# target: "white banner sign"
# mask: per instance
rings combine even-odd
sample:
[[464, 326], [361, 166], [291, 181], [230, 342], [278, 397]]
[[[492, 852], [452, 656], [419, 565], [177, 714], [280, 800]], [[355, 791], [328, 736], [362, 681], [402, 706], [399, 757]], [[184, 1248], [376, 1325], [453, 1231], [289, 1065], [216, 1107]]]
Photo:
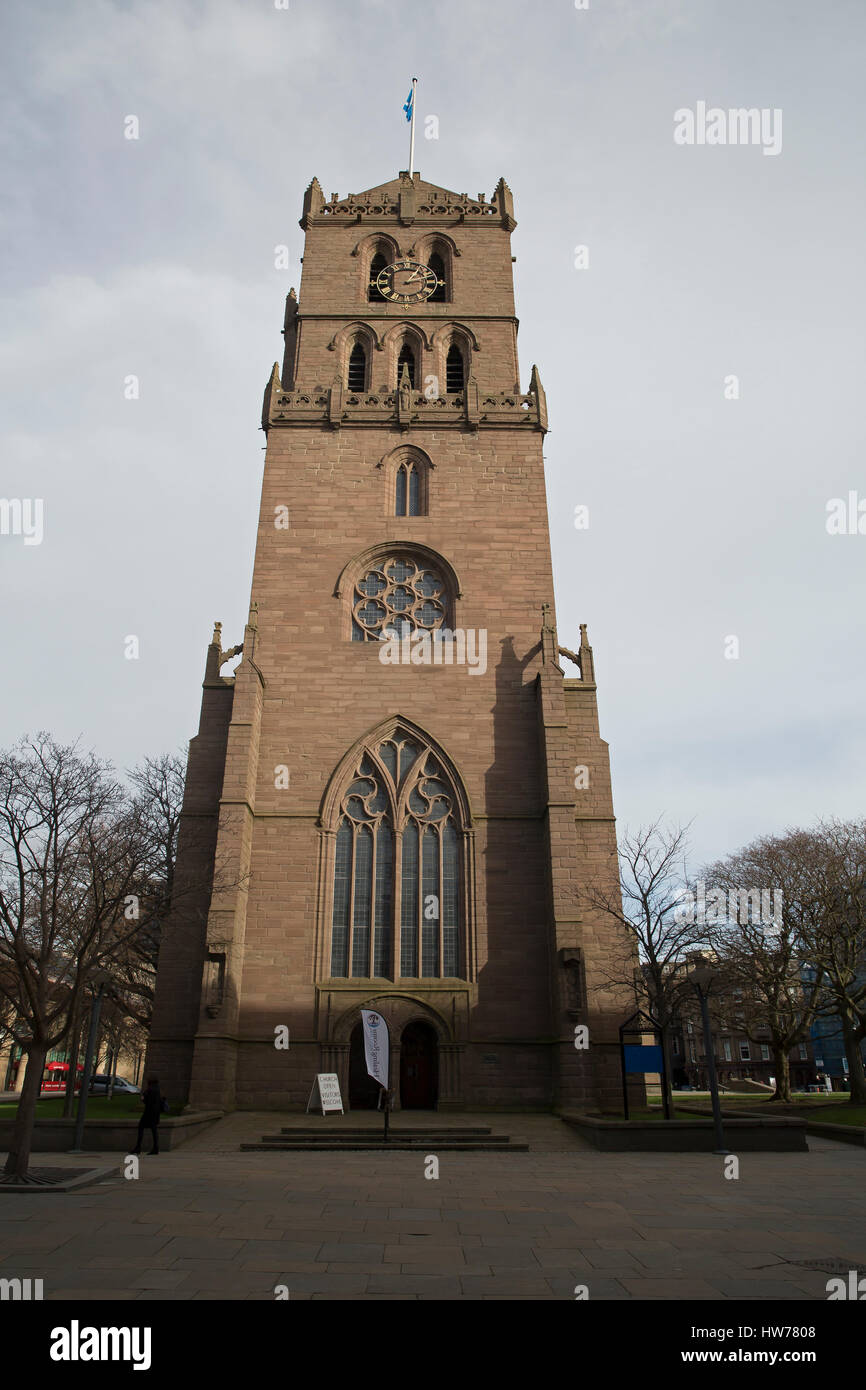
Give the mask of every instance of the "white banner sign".
[[361, 1010], [364, 1038], [367, 1073], [382, 1086], [387, 1088], [389, 1073], [389, 1037], [387, 1024], [380, 1014], [369, 1010]]

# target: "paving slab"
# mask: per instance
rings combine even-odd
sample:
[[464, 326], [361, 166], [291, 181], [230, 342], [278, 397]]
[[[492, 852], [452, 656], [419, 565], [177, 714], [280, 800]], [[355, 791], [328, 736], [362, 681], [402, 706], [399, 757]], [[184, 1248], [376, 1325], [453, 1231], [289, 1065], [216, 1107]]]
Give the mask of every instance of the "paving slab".
[[381, 1263], [384, 1257], [385, 1245], [372, 1243], [362, 1244], [347, 1242], [325, 1242], [318, 1251], [318, 1259], [324, 1262], [349, 1260], [358, 1263], [363, 1262], [368, 1265]]
[[[555, 1250], [540, 1250], [535, 1246], [533, 1252], [537, 1265], [547, 1274], [555, 1274], [566, 1269], [581, 1273], [585, 1275], [597, 1275], [598, 1271], [580, 1251], [559, 1249]], [[496, 1262], [496, 1251], [491, 1251], [490, 1256], [492, 1264]]]
[[[629, 1275], [623, 1275], [620, 1280], [626, 1292], [633, 1297], [648, 1300], [710, 1300], [725, 1296], [717, 1286], [704, 1280], [692, 1278], [675, 1279], [669, 1278], [635, 1278]], [[587, 1281], [590, 1287], [590, 1297], [595, 1296], [591, 1282]]]
[[186, 1258], [203, 1260], [208, 1259], [221, 1260], [240, 1253], [246, 1242], [236, 1238], [218, 1238], [181, 1236], [170, 1238], [164, 1248], [164, 1253], [178, 1260]]
[[[242, 1267], [244, 1270], [258, 1272], [272, 1277], [273, 1283], [284, 1282], [289, 1273], [310, 1274], [319, 1273], [332, 1266], [323, 1264], [317, 1260], [307, 1260], [293, 1259], [286, 1261], [279, 1262], [271, 1258], [264, 1257], [245, 1261]], [[370, 1267], [365, 1263], [361, 1268], [365, 1270]]]
[[611, 1300], [624, 1300], [632, 1297], [620, 1281], [609, 1276], [603, 1277], [594, 1274], [590, 1280], [583, 1272], [577, 1271], [568, 1276], [562, 1274], [548, 1275], [546, 1279], [551, 1295], [559, 1299], [566, 1299], [576, 1301], [575, 1287], [586, 1287], [591, 1295], [588, 1301]]
[[130, 1281], [130, 1288], [135, 1288], [153, 1290], [174, 1290], [188, 1278], [185, 1271], [169, 1269], [152, 1269], [136, 1276]]
[[441, 1296], [447, 1294], [462, 1296], [461, 1282], [458, 1278], [412, 1271], [371, 1275], [367, 1289], [368, 1294], [387, 1295], [399, 1295], [417, 1297], [423, 1295]]
[[811, 1301], [809, 1294], [805, 1292], [792, 1281], [786, 1280], [755, 1280], [729, 1279], [721, 1277], [713, 1280], [713, 1286], [723, 1297], [732, 1299], [761, 1300]]
[[534, 1276], [522, 1273], [516, 1274], [512, 1271], [486, 1275], [475, 1273], [469, 1273], [459, 1276], [463, 1294], [478, 1298], [488, 1295], [498, 1296], [549, 1295], [549, 1286], [541, 1270]]
[[400, 1245], [385, 1246], [383, 1260], [384, 1264], [404, 1268], [426, 1269], [435, 1272], [459, 1271], [466, 1268], [466, 1257], [462, 1248], [441, 1248], [428, 1250]]
[[55, 1288], [49, 1295], [46, 1289], [46, 1297], [56, 1301], [92, 1301], [96, 1302], [111, 1301], [132, 1301], [140, 1296], [141, 1290], [130, 1288], [125, 1289], [111, 1288], [83, 1288], [76, 1286]]
[[[289, 1238], [280, 1240], [260, 1240], [254, 1239], [244, 1242], [237, 1254], [238, 1264], [245, 1265], [254, 1260], [265, 1259], [270, 1262], [276, 1261], [309, 1260], [320, 1258], [319, 1253], [323, 1243], [321, 1238], [300, 1241]], [[228, 1251], [221, 1251], [220, 1259], [228, 1259]], [[201, 1255], [193, 1258], [206, 1258]]]

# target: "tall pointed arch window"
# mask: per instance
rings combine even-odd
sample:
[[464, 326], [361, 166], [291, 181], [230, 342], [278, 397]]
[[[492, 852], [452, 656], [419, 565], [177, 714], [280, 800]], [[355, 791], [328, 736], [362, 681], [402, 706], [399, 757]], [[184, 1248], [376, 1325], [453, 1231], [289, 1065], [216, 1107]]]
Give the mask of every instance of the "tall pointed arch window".
[[446, 389], [448, 393], [457, 393], [463, 390], [465, 385], [465, 367], [463, 354], [458, 344], [453, 341], [448, 350], [446, 361]]
[[379, 273], [386, 268], [389, 262], [384, 252], [380, 250], [375, 253], [370, 262], [367, 296], [368, 302], [386, 302], [385, 297], [376, 283]]
[[449, 978], [458, 976], [461, 968], [460, 923], [464, 893], [461, 845], [460, 803], [455, 788], [440, 759], [429, 746], [399, 731], [360, 755], [339, 806], [334, 865], [331, 941], [331, 976], [337, 978]]
[[423, 482], [420, 465], [414, 459], [408, 459], [398, 465], [395, 476], [395, 516], [417, 516], [423, 514]]
[[434, 251], [428, 258], [428, 267], [436, 274], [438, 282], [434, 291], [429, 297], [428, 302], [445, 302], [447, 298], [446, 266], [443, 257], [439, 252]]
[[366, 349], [362, 342], [356, 341], [352, 347], [348, 362], [347, 379], [347, 386], [350, 391], [361, 392], [366, 389], [367, 361]]
[[408, 371], [410, 386], [414, 389], [416, 385], [416, 356], [411, 344], [404, 342], [400, 349], [397, 361], [397, 385], [399, 386], [403, 373], [404, 364]]

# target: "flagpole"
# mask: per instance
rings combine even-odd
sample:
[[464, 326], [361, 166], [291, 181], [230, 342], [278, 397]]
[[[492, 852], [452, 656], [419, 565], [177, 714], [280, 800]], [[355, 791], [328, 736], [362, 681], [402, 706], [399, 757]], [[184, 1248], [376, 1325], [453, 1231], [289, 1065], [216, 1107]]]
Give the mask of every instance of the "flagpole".
[[412, 178], [414, 170], [415, 119], [417, 78], [413, 77], [412, 82], [412, 104], [411, 113], [410, 136], [409, 173], [410, 178]]

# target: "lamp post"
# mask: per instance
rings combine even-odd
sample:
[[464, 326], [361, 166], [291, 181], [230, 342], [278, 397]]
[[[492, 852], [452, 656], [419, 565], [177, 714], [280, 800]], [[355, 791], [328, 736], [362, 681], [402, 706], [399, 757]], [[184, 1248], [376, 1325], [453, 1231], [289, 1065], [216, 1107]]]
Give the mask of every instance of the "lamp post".
[[703, 1027], [705, 1051], [715, 1130], [716, 1144], [715, 1153], [724, 1155], [731, 1152], [726, 1148], [722, 1119], [707, 999], [716, 973], [708, 965], [700, 965], [695, 968], [687, 978], [696, 991], [700, 1004]]
[[[97, 986], [97, 991], [92, 1003], [90, 1025], [75, 1128], [73, 1148], [69, 1152], [80, 1154], [83, 1137], [86, 1114], [86, 1103], [93, 1067], [94, 1053], [105, 986], [108, 976], [105, 971], [97, 971], [91, 978], [91, 983]], [[77, 1066], [77, 1057], [72, 1063]]]

